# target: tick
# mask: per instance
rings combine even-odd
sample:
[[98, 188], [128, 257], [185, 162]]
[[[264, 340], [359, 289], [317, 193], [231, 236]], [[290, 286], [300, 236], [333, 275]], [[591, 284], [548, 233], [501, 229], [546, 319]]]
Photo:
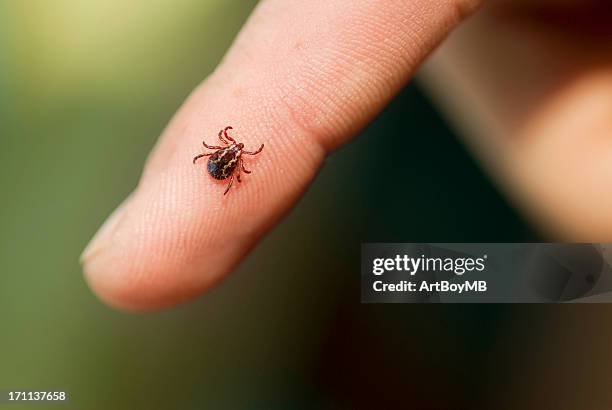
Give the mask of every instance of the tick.
[[235, 175], [238, 182], [241, 182], [240, 174], [241, 170], [246, 174], [252, 173], [245, 168], [242, 156], [243, 154], [250, 155], [255, 155], [261, 152], [264, 147], [263, 143], [259, 149], [252, 152], [244, 150], [244, 144], [237, 142], [226, 132], [234, 128], [228, 126], [220, 131], [218, 135], [219, 140], [226, 145], [226, 147], [218, 146], [210, 146], [203, 140], [203, 146], [216, 151], [212, 153], [205, 153], [198, 155], [193, 159], [194, 165], [197, 160], [203, 157], [210, 156], [207, 165], [207, 172], [214, 178], [218, 180], [230, 179], [229, 183], [223, 195], [227, 194], [233, 183]]

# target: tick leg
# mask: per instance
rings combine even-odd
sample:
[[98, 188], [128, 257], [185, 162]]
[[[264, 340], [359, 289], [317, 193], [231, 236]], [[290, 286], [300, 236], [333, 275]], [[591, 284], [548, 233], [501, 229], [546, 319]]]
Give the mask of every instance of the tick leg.
[[236, 170], [237, 174], [236, 173], [237, 180], [240, 184], [241, 180], [240, 175], [240, 169], [239, 166]]
[[230, 178], [230, 181], [223, 195], [226, 195], [231, 187], [233, 183], [234, 178], [233, 174]]
[[224, 139], [223, 135], [224, 131], [223, 129], [219, 131], [218, 136], [219, 140], [228, 145], [229, 145], [228, 141]]
[[205, 147], [209, 149], [214, 149], [216, 150], [223, 149], [223, 147], [217, 146], [211, 146], [205, 143], [205, 141], [203, 141], [204, 148]]
[[212, 155], [212, 153], [204, 153], [199, 155], [195, 157], [194, 157], [193, 161], [194, 165], [198, 159], [203, 157]]
[[264, 146], [264, 144], [262, 144], [260, 148], [257, 150], [253, 152], [243, 150], [242, 153], [245, 154], [251, 155], [255, 155], [259, 153], [263, 150]]
[[243, 172], [250, 175], [251, 171], [247, 170], [244, 165], [244, 163], [242, 159], [240, 159], [240, 167], [241, 167]]
[[236, 143], [236, 142], [232, 137], [227, 134], [227, 131], [233, 129], [233, 128], [234, 127], [228, 126], [223, 130], [222, 129], [223, 134], [227, 140], [232, 141], [230, 142]]

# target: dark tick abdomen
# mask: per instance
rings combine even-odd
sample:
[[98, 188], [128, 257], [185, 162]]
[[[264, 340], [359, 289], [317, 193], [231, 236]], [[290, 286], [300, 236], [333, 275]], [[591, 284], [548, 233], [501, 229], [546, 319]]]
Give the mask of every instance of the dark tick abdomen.
[[232, 174], [238, 163], [237, 151], [231, 147], [222, 149], [214, 153], [208, 160], [207, 169], [210, 175], [214, 178], [220, 180], [226, 179]]

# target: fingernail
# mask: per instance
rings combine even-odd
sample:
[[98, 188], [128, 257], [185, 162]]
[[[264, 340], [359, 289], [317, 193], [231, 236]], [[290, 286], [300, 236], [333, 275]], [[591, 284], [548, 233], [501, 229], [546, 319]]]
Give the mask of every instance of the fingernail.
[[113, 235], [117, 228], [125, 213], [125, 209], [131, 197], [131, 193], [113, 212], [105, 221], [90, 241], [88, 245], [86, 246], [79, 259], [81, 265], [84, 265], [94, 257], [108, 247], [109, 247], [112, 242]]

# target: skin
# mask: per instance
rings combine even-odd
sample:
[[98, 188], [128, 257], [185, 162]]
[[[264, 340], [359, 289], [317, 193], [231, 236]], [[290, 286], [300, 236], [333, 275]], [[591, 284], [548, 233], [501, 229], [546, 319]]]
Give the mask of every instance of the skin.
[[[149, 310], [167, 307], [198, 295], [227, 275], [271, 228], [287, 214], [309, 185], [327, 154], [354, 136], [394, 97], [438, 44], [480, 5], [477, 0], [308, 0], [263, 0], [257, 7], [220, 65], [191, 95], [172, 120], [149, 157], [140, 182], [130, 197], [112, 214], [83, 253], [82, 261], [87, 281], [98, 296], [112, 306], [130, 310]], [[585, 200], [542, 188], [549, 184], [576, 184], [591, 173], [565, 182], [556, 181], [563, 159], [550, 159], [547, 149], [558, 155], [571, 154], [571, 167], [607, 145], [602, 137], [612, 124], [600, 118], [583, 118], [590, 130], [599, 129], [599, 139], [590, 135], [587, 143], [600, 145], [572, 151], [572, 135], [551, 136], [560, 124], [559, 113], [569, 116], [572, 98], [587, 98], [606, 78], [572, 82], [558, 92], [530, 93], [524, 78], [547, 79], [547, 73], [531, 73], [529, 64], [519, 65], [526, 74], [514, 78], [510, 69], [499, 72], [509, 89], [514, 83], [519, 89], [508, 98], [508, 90], [495, 87], [496, 77], [486, 80], [478, 101], [508, 120], [486, 129], [520, 134], [520, 142], [507, 153], [496, 153], [497, 149], [506, 149], [506, 142], [472, 143], [485, 164], [491, 164], [504, 157], [500, 168], [490, 167], [516, 199], [538, 215], [562, 199], [571, 202], [544, 218], [554, 227], [570, 212], [570, 220], [563, 222], [567, 232], [572, 234], [571, 206]], [[225, 186], [202, 176], [202, 170], [190, 163], [201, 144], [201, 135], [215, 135], [224, 125], [233, 125], [235, 138], [251, 150], [263, 143], [267, 148], [259, 155], [249, 158], [248, 167], [253, 170], [252, 178], [228, 195], [229, 200], [220, 200]], [[447, 80], [441, 67], [456, 60], [469, 40], [445, 48], [447, 60], [435, 60], [426, 72], [430, 84]], [[459, 111], [469, 122], [482, 124], [486, 109], [477, 104], [473, 113], [451, 108], [453, 104], [445, 104], [451, 117]], [[534, 100], [539, 110], [514, 114], [511, 105], [521, 106]], [[478, 69], [467, 63], [459, 68], [477, 84]], [[576, 120], [571, 129], [577, 132], [583, 124]], [[521, 0], [519, 6], [529, 10], [532, 4]], [[481, 58], [495, 62], [494, 56], [476, 55]], [[599, 151], [600, 169], [606, 155]], [[438, 89], [439, 101], [446, 101]], [[595, 173], [596, 164], [587, 165]]]
[[425, 67], [425, 81], [440, 104], [461, 129], [468, 143], [513, 201], [522, 208], [525, 214], [550, 237], [568, 241], [609, 242], [612, 229], [612, 190], [608, 189], [612, 176], [612, 26], [612, 6], [605, 0], [498, 0], [487, 5], [443, 45]]

